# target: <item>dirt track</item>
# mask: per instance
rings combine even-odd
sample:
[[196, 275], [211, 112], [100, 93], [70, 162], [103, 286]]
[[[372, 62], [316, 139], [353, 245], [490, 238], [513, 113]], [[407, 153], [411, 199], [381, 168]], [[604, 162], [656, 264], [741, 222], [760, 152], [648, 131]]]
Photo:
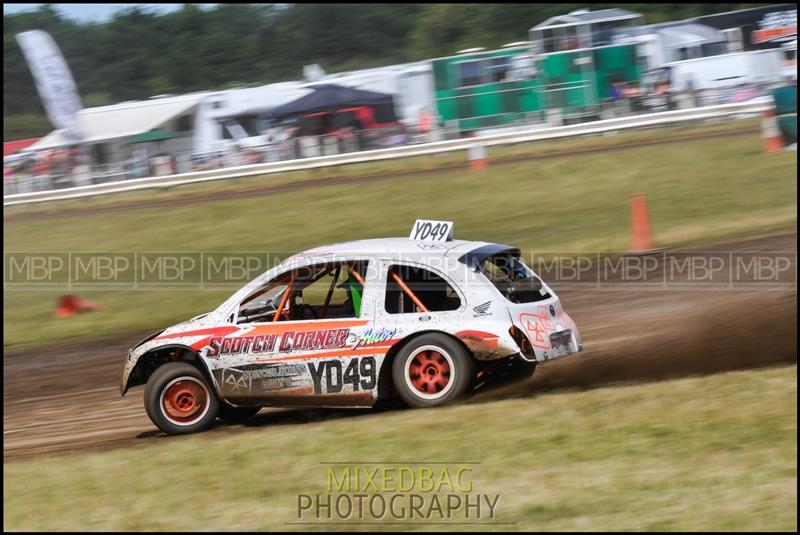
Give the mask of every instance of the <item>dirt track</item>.
[[[581, 329], [585, 348], [581, 354], [541, 365], [529, 382], [479, 395], [475, 401], [522, 393], [532, 395], [549, 390], [590, 388], [619, 382], [663, 380], [667, 378], [797, 362], [797, 314], [796, 275], [793, 271], [794, 290], [746, 290], [686, 291], [649, 289], [601, 290], [574, 290], [555, 287], [566, 307]], [[4, 460], [54, 451], [65, 451], [112, 445], [137, 446], [160, 440], [176, 440], [158, 432], [145, 415], [142, 404], [142, 388], [135, 388], [124, 398], [119, 397], [118, 384], [126, 349], [148, 333], [134, 333], [114, 338], [11, 353], [4, 356]], [[276, 424], [296, 424], [328, 418], [357, 417], [366, 411], [286, 410], [264, 410], [244, 426], [219, 425], [208, 433], [242, 432], [247, 427], [263, 428]], [[796, 260], [796, 232], [692, 247], [697, 251], [741, 252], [794, 251]]]

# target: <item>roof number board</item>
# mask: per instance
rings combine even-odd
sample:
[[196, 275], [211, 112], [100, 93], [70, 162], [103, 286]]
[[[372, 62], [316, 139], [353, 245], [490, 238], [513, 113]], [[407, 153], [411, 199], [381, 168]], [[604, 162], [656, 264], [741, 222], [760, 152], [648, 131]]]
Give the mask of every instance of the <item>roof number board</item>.
[[413, 226], [409, 237], [411, 240], [429, 242], [445, 242], [453, 239], [453, 222], [449, 221], [419, 220], [418, 218]]

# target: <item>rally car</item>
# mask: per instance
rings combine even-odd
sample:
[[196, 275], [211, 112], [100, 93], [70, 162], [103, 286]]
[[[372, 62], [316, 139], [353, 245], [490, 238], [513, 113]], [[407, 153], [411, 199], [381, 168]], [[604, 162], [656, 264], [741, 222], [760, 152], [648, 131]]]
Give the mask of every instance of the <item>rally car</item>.
[[135, 385], [145, 385], [144, 402], [147, 414], [157, 427], [168, 434], [185, 434], [208, 428], [217, 417], [229, 422], [251, 417], [263, 406], [306, 407], [372, 407], [379, 399], [398, 397], [411, 407], [430, 407], [448, 403], [481, 388], [494, 377], [528, 377], [539, 362], [562, 357], [582, 350], [580, 333], [555, 294], [522, 260], [520, 250], [507, 245], [453, 239], [453, 222], [417, 220], [408, 238], [371, 239], [326, 246], [299, 253], [254, 279], [211, 312], [153, 334], [128, 351], [121, 382], [121, 395]]

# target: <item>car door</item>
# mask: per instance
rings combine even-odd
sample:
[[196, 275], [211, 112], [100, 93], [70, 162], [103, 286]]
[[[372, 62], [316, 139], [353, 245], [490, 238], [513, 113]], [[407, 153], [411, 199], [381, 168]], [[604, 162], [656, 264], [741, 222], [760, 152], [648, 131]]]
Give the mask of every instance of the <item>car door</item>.
[[393, 339], [401, 339], [417, 331], [436, 330], [454, 332], [463, 318], [467, 300], [456, 283], [442, 271], [422, 263], [396, 260], [381, 260], [379, 270], [383, 289], [376, 308], [376, 322], [385, 329], [391, 331]]
[[[354, 258], [335, 262], [324, 260], [281, 273], [243, 300], [234, 315], [234, 320], [240, 329], [236, 336], [220, 342], [210, 352], [219, 359], [214, 372], [224, 398], [234, 404], [345, 406], [372, 405], [377, 384], [378, 363], [375, 357], [380, 348], [362, 343], [373, 324], [375, 299], [371, 288], [372, 276], [369, 259]], [[258, 306], [248, 308], [262, 290], [264, 296], [263, 313]]]

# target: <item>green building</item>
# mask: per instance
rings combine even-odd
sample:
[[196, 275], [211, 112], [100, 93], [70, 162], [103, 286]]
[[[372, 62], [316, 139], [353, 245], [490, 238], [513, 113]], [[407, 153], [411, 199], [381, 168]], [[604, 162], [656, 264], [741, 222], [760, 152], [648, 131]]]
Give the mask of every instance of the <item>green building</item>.
[[457, 128], [461, 132], [510, 124], [525, 120], [541, 121], [551, 113], [561, 114], [561, 120], [577, 120], [599, 116], [601, 105], [610, 98], [612, 83], [638, 83], [642, 73], [636, 45], [614, 43], [615, 30], [643, 24], [642, 16], [622, 9], [606, 9], [593, 12], [579, 11], [549, 19], [530, 30], [530, 42], [514, 43], [498, 50], [469, 49], [454, 56], [433, 60], [435, 99], [438, 113], [445, 126]]
[[458, 130], [465, 131], [509, 124], [525, 119], [527, 113], [537, 113], [543, 108], [540, 95], [536, 88], [538, 81], [535, 75], [535, 68], [529, 47], [513, 46], [494, 51], [469, 50], [455, 56], [433, 60], [435, 98], [438, 114], [446, 126], [457, 126]]

